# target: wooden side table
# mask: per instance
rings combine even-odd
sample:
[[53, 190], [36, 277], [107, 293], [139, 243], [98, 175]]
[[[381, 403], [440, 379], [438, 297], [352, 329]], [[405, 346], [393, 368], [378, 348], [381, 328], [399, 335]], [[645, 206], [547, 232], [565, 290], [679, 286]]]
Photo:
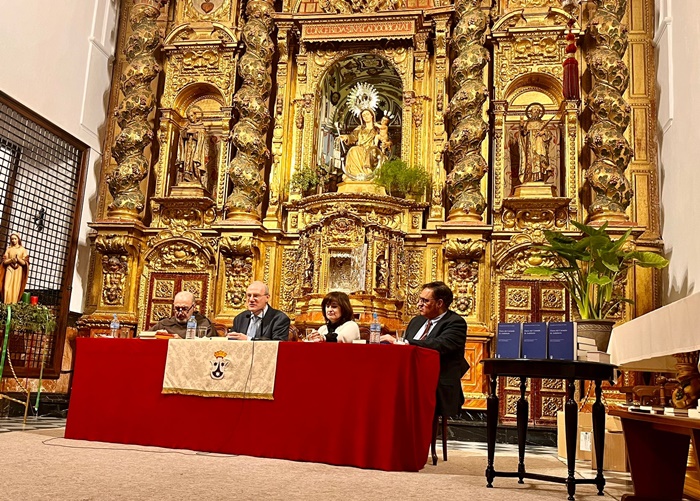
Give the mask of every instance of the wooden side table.
[[[610, 409], [609, 414], [620, 417], [627, 448], [634, 493], [625, 495], [621, 498], [628, 501], [665, 500], [682, 500], [690, 440], [692, 439], [694, 445], [700, 445], [700, 420], [685, 417], [671, 416], [633, 412], [623, 409]], [[698, 450], [694, 447], [697, 461]]]
[[[568, 500], [573, 501], [577, 484], [595, 484], [598, 489], [598, 494], [602, 496], [605, 483], [603, 472], [605, 410], [601, 400], [602, 382], [613, 378], [615, 366], [596, 362], [522, 359], [483, 359], [484, 373], [490, 377], [490, 391], [487, 401], [487, 430], [488, 464], [486, 471], [487, 487], [492, 487], [494, 477], [517, 477], [522, 484], [526, 478], [567, 484]], [[565, 406], [565, 431], [568, 474], [566, 478], [527, 472], [525, 468], [524, 460], [529, 408], [525, 395], [526, 382], [527, 378], [557, 378], [566, 380], [567, 392]], [[495, 446], [498, 422], [499, 400], [496, 391], [498, 376], [520, 377], [520, 398], [517, 404], [517, 425], [519, 456], [518, 472], [497, 472], [494, 467]], [[578, 423], [578, 406], [573, 397], [576, 380], [587, 380], [595, 382], [595, 401], [592, 412], [593, 436], [596, 450], [597, 472], [595, 479], [587, 479], [575, 478], [576, 438]]]

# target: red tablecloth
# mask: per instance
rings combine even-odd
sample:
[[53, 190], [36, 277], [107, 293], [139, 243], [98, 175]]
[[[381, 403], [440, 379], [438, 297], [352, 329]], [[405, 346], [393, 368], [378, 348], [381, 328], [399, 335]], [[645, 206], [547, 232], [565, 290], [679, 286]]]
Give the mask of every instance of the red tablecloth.
[[325, 463], [395, 471], [418, 471], [424, 466], [428, 454], [439, 369], [438, 352], [411, 346], [333, 344], [329, 343], [280, 343], [273, 401], [161, 394], [168, 341], [151, 340], [79, 338], [77, 342], [75, 371], [65, 434], [66, 438], [145, 445]]

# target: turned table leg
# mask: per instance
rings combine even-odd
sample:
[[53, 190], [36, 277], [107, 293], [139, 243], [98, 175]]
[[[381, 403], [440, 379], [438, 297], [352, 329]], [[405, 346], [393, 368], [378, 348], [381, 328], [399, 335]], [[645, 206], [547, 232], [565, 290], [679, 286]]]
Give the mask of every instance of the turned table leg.
[[520, 377], [520, 398], [517, 403], [517, 427], [518, 445], [519, 461], [518, 466], [519, 484], [524, 484], [524, 479], [525, 469], [524, 460], [526, 440], [529, 412], [529, 404], [525, 397], [526, 383], [527, 379], [524, 377]]
[[499, 400], [496, 392], [497, 380], [497, 376], [492, 374], [490, 377], [490, 393], [487, 399], [487, 452], [488, 462], [486, 471], [487, 487], [493, 487], [492, 483], [495, 476], [494, 461], [496, 437], [497, 433]]

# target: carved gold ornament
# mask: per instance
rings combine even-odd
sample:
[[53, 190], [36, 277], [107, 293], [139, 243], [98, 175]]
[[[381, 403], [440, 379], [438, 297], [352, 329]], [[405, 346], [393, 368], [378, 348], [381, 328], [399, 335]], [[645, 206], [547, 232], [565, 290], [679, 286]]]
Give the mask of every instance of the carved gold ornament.
[[593, 77], [593, 85], [587, 101], [592, 114], [592, 124], [585, 139], [594, 154], [594, 160], [587, 172], [586, 176], [594, 195], [589, 210], [592, 220], [627, 220], [625, 212], [633, 197], [633, 191], [624, 171], [632, 159], [633, 151], [624, 134], [630, 122], [631, 109], [623, 96], [629, 84], [629, 70], [623, 59], [628, 45], [628, 28], [620, 22], [626, 9], [627, 0], [594, 0], [597, 8], [589, 23], [588, 31], [596, 46], [587, 54], [588, 66]]
[[238, 152], [229, 165], [229, 176], [233, 185], [233, 190], [226, 202], [227, 215], [228, 219], [245, 218], [260, 219], [259, 207], [267, 188], [261, 172], [270, 156], [266, 143], [267, 132], [270, 124], [270, 115], [268, 109], [269, 98], [272, 86], [271, 69], [274, 46], [270, 35], [273, 28], [271, 14], [274, 10], [273, 2], [266, 0], [251, 0], [246, 5], [247, 19], [243, 28], [243, 41], [247, 50], [239, 62], [239, 74], [243, 80], [243, 84], [233, 99], [235, 109], [240, 113], [240, 119], [235, 125], [231, 134], [231, 142]]
[[143, 151], [153, 142], [154, 130], [148, 119], [155, 104], [155, 97], [150, 84], [158, 75], [160, 68], [155, 58], [155, 53], [160, 43], [160, 37], [156, 22], [160, 14], [160, 7], [168, 2], [150, 0], [137, 3], [132, 7], [130, 21], [132, 30], [125, 48], [127, 63], [121, 76], [120, 83], [124, 96], [116, 112], [117, 121], [121, 130], [115, 141], [112, 154], [117, 163], [106, 177], [107, 184], [113, 200], [108, 209], [110, 216], [125, 219], [137, 220], [144, 208], [145, 196], [141, 190], [140, 183], [148, 174], [149, 162]]
[[453, 168], [446, 180], [448, 196], [452, 204], [450, 220], [461, 219], [480, 221], [487, 205], [480, 188], [481, 181], [487, 170], [487, 163], [481, 153], [481, 144], [486, 135], [488, 127], [482, 116], [482, 109], [488, 95], [488, 90], [483, 82], [483, 70], [490, 58], [488, 51], [484, 47], [484, 36], [487, 26], [487, 18], [480, 8], [480, 2], [476, 0], [457, 0], [455, 4], [455, 14], [458, 22], [453, 31], [451, 43], [456, 56], [452, 64], [451, 79], [454, 92], [449, 105], [448, 115], [452, 121], [453, 129], [449, 137], [448, 152], [453, 160]]

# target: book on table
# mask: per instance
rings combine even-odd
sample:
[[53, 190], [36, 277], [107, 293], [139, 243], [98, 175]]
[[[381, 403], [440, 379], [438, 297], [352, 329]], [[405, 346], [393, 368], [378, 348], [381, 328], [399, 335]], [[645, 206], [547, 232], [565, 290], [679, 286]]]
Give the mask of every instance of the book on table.
[[547, 322], [530, 322], [523, 324], [522, 331], [522, 358], [527, 359], [547, 359]]
[[547, 338], [548, 340], [548, 358], [556, 360], [575, 360], [575, 349], [576, 327], [574, 322], [549, 322]]
[[588, 361], [604, 363], [610, 363], [610, 356], [608, 353], [599, 351], [591, 351], [586, 354], [586, 360]]
[[690, 409], [686, 408], [664, 407], [664, 415], [676, 416], [685, 417], [689, 417], [689, 410]]
[[520, 358], [521, 354], [521, 323], [499, 323], [497, 327], [497, 335], [496, 358]]

